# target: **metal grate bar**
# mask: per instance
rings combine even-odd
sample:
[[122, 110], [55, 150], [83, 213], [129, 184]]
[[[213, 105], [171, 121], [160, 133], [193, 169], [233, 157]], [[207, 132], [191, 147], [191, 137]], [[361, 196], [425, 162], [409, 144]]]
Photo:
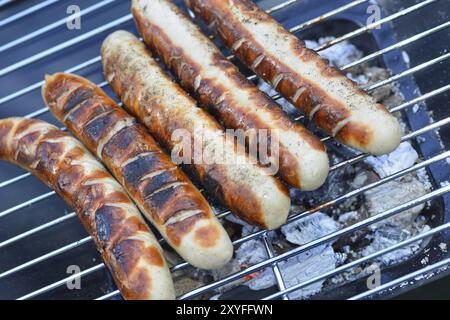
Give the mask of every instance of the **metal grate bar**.
[[63, 50], [86, 40], [93, 36], [97, 35], [119, 25], [127, 22], [131, 20], [133, 15], [128, 14], [124, 16], [106, 24], [100, 27], [94, 29], [79, 36], [66, 41], [32, 56], [20, 61], [0, 70], [0, 77], [4, 76], [21, 68], [28, 65], [47, 57], [59, 51]]
[[372, 0], [356, 0], [324, 14], [320, 16], [298, 25], [288, 30], [292, 33], [296, 33], [320, 23], [338, 14], [348, 10], [357, 6], [364, 3], [371, 1]]
[[[0, 105], [18, 97], [22, 95], [37, 89], [44, 83], [41, 81], [20, 90], [2, 98], [0, 98]], [[65, 71], [69, 73], [78, 71], [94, 64], [101, 61], [101, 57], [98, 56], [88, 61], [84, 62], [69, 69]], [[248, 77], [249, 80], [253, 80], [257, 78], [256, 74]], [[230, 59], [234, 58], [234, 55], [226, 57]], [[388, 21], [394, 20], [399, 17], [399, 16], [393, 18]], [[0, 70], [0, 76], [2, 76], [2, 72], [2, 71], [6, 69]], [[411, 9], [412, 7], [404, 10], [409, 10], [416, 11]], [[408, 12], [400, 16], [403, 16], [410, 12]], [[330, 47], [335, 44], [330, 44], [329, 47]], [[435, 0], [426, 0], [429, 1], [437, 1]], [[380, 25], [382, 24], [380, 19]], [[396, 14], [398, 15], [400, 13], [400, 12]], [[393, 17], [390, 16], [386, 18]], [[335, 43], [336, 44], [342, 41]], [[59, 44], [61, 45], [65, 43]], [[30, 57], [29, 59], [34, 57]], [[52, 48], [48, 49], [51, 50]], [[367, 31], [369, 30], [364, 30]]]
[[36, 264], [44, 261], [51, 258], [75, 248], [88, 242], [91, 241], [91, 237], [89, 236], [82, 239], [59, 248], [44, 255], [38, 257], [11, 269], [8, 270], [0, 274], [0, 280], [10, 275], [25, 269]]
[[262, 299], [265, 300], [270, 300], [275, 299], [285, 294], [288, 294], [296, 291], [302, 288], [304, 288], [318, 281], [324, 280], [331, 277], [339, 274], [347, 270], [377, 258], [406, 246], [417, 242], [430, 237], [434, 235], [450, 229], [450, 222], [425, 232], [412, 237], [382, 250], [378, 251], [366, 256], [341, 266], [333, 270], [320, 275], [298, 284], [287, 289], [273, 294]]
[[[272, 266], [272, 270], [274, 274], [277, 283], [278, 289], [279, 290], [285, 290], [286, 286], [279, 267], [277, 263], [276, 263]], [[268, 241], [266, 233], [262, 238], [264, 246], [269, 258], [273, 258], [274, 254], [271, 246]], [[289, 300], [288, 296], [284, 294], [283, 299], [284, 300]]]
[[79, 273], [74, 274], [63, 279], [59, 281], [47, 286], [40, 289], [32, 292], [17, 299], [18, 300], [25, 300], [30, 299], [39, 295], [45, 293], [63, 285], [68, 283], [70, 281], [93, 273], [104, 268], [105, 267], [103, 263], [94, 266], [90, 268], [86, 269]]
[[389, 84], [409, 75], [411, 75], [419, 71], [426, 69], [431, 66], [432, 66], [449, 58], [450, 58], [450, 53], [446, 54], [438, 57], [414, 67], [407, 70], [375, 84], [368, 86], [363, 87], [364, 89], [368, 91], [372, 91], [376, 89]]
[[[196, 289], [179, 297], [179, 299], [184, 299], [191, 298], [211, 289], [214, 289], [222, 286], [225, 284], [236, 280], [270, 265], [274, 265], [278, 262], [289, 258], [313, 248], [330, 242], [342, 236], [364, 228], [372, 224], [399, 213], [410, 208], [444, 194], [450, 191], [450, 186], [446, 186], [414, 200], [409, 201], [390, 210], [384, 212], [348, 227], [335, 232], [275, 257], [273, 256], [268, 259], [245, 270], [236, 273], [214, 283]], [[414, 238], [411, 238], [390, 248], [385, 249], [386, 251], [380, 251], [364, 258], [367, 260], [391, 251], [398, 247], [400, 247], [424, 238], [441, 231], [441, 229], [449, 227], [450, 223], [449, 224], [438, 227]], [[56, 288], [66, 283], [72, 279], [73, 275], [30, 293], [19, 299], [26, 299]], [[96, 299], [101, 300], [110, 298], [121, 293], [117, 290]], [[102, 269], [106, 266], [102, 263], [90, 268], [94, 271]], [[351, 267], [356, 262], [352, 262], [346, 269]], [[175, 268], [171, 268], [172, 273]], [[81, 273], [77, 276], [82, 277]], [[248, 269], [252, 269], [249, 273]], [[291, 288], [282, 290], [290, 290]]]
[[[40, 10], [51, 5], [60, 1], [61, 0], [46, 0], [36, 5], [32, 6], [13, 15], [0, 21], [0, 27], [4, 27], [8, 24], [18, 21], [20, 19]], [[0, 6], [1, 8], [2, 4], [0, 1]], [[5, 3], [9, 3], [7, 0]]]
[[3, 217], [19, 210], [26, 207], [41, 201], [50, 197], [54, 195], [56, 195], [55, 191], [51, 191], [51, 192], [46, 193], [36, 197], [24, 202], [10, 208], [1, 212], [0, 213], [0, 218], [4, 218]]
[[[403, 142], [421, 135], [427, 132], [435, 130], [441, 127], [450, 123], [450, 117], [448, 117], [444, 119], [417, 130], [402, 137], [401, 141]], [[369, 156], [371, 156], [367, 154], [363, 154], [356, 156], [347, 160], [345, 160], [337, 164], [330, 167], [330, 172], [336, 170], [340, 168], [348, 165], [353, 164], [362, 160]]]
[[271, 265], [276, 262], [282, 261], [318, 246], [326, 244], [339, 238], [346, 235], [362, 229], [382, 220], [423, 203], [450, 192], [450, 185], [438, 189], [425, 195], [410, 201], [391, 209], [362, 221], [354, 224], [351, 226], [329, 234], [316, 240], [312, 241], [305, 245], [296, 248], [290, 251], [268, 259], [260, 263], [254, 265], [244, 270], [235, 273], [212, 283], [193, 290], [178, 298], [183, 300], [195, 297], [207, 291], [215, 289], [233, 281], [237, 280], [245, 276], [258, 271]]
[[424, 274], [436, 271], [436, 270], [450, 266], [450, 258], [446, 259], [429, 266], [425, 267], [421, 269], [399, 278], [389, 282], [376, 288], [352, 297], [348, 300], [357, 300], [368, 297], [375, 294], [387, 289], [391, 288], [402, 283], [402, 282], [409, 281], [419, 276], [423, 276]]
[[[359, 86], [363, 89], [369, 92], [381, 87], [392, 83], [405, 77], [426, 69], [429, 67], [441, 62], [449, 58], [450, 58], [450, 53], [446, 54], [438, 57], [416, 66], [408, 69], [400, 73], [383, 80], [371, 85], [367, 85]], [[278, 93], [271, 96], [272, 100], [278, 100], [284, 97]]]
[[[400, 111], [406, 109], [406, 108], [411, 106], [420, 102], [422, 102], [430, 98], [434, 97], [447, 91], [450, 90], [450, 84], [445, 86], [438, 89], [436, 89], [432, 91], [414, 99], [408, 102], [406, 102], [398, 106], [390, 108], [389, 111], [392, 113]], [[298, 117], [293, 120], [298, 121], [306, 117], [302, 115]]]
[[0, 0], [0, 8], [10, 4], [15, 0]]
[[10, 179], [4, 181], [0, 183], [0, 189], [12, 184], [20, 181], [24, 179], [32, 176], [31, 173], [28, 172]]
[[22, 233], [18, 235], [8, 239], [2, 242], [0, 242], [0, 249], [6, 246], [16, 242], [25, 238], [32, 235], [49, 228], [56, 225], [73, 218], [74, 217], [76, 217], [76, 213], [72, 212], [56, 219], [52, 220], [37, 227]]
[[[442, 156], [442, 154], [424, 161], [411, 167], [401, 171], [360, 188], [354, 190], [350, 192], [311, 209], [303, 211], [303, 212], [293, 216], [289, 217], [286, 223], [290, 223], [298, 220], [327, 207], [341, 203], [349, 199], [353, 196], [356, 196], [366, 191], [398, 178], [408, 173], [412, 172], [421, 168], [425, 165], [427, 165], [427, 161]], [[243, 243], [252, 239], [259, 237], [268, 232], [267, 230], [261, 230], [250, 234], [235, 241], [234, 244], [238, 244]], [[440, 159], [436, 161], [443, 160]]]
[[366, 32], [378, 27], [387, 22], [389, 22], [405, 16], [433, 3], [434, 3], [440, 0], [426, 0], [422, 2], [407, 8], [373, 23], [361, 28], [342, 36], [323, 44], [314, 49], [319, 52], [339, 43], [356, 37]]
[[[342, 196], [297, 215], [289, 218], [287, 223], [290, 223], [311, 214], [320, 210], [349, 199], [366, 191], [388, 182], [399, 178], [409, 173], [450, 157], [450, 150], [444, 153], [424, 161], [412, 167], [403, 170], [397, 173], [365, 186], [348, 193]], [[20, 265], [1, 274], [0, 275], [0, 279], [6, 276], [17, 272], [37, 263], [45, 260], [73, 249], [91, 240], [91, 236], [78, 241], [77, 241], [37, 258]], [[267, 230], [261, 230], [259, 231], [237, 240], [233, 242], [233, 245], [237, 245], [259, 236], [265, 237], [269, 231]], [[172, 271], [176, 271], [188, 267], [188, 263], [184, 262], [171, 268]], [[280, 272], [279, 285], [285, 287], [283, 280]], [[274, 258], [273, 253], [269, 247], [269, 258]], [[276, 274], [276, 270], [280, 271], [276, 265], [273, 272]]]
[[[425, 133], [439, 128], [450, 123], [450, 117], [444, 119], [434, 123], [408, 134], [402, 137], [402, 142], [413, 138]], [[54, 192], [50, 192], [31, 199], [25, 202], [0, 212], [0, 218], [7, 215], [17, 211], [29, 205], [34, 204], [43, 200], [57, 194]], [[340, 168], [360, 161], [371, 155], [366, 154], [362, 154], [343, 161], [337, 164], [330, 167], [330, 172], [334, 171]], [[229, 210], [224, 212], [217, 215], [217, 218], [221, 219], [232, 213]]]
[[[439, 189], [348, 227], [327, 235], [288, 252], [275, 256], [273, 251], [267, 239], [268, 230], [262, 230], [255, 232], [233, 242], [235, 246], [252, 239], [261, 238], [268, 254], [269, 259], [215, 282], [189, 292], [178, 298], [183, 299], [191, 298], [209, 290], [216, 288], [264, 268], [271, 267], [278, 285], [279, 292], [275, 294], [277, 298], [282, 297], [287, 300], [289, 293], [314, 282], [332, 276], [327, 273], [293, 287], [286, 288], [278, 263], [295, 255], [358, 230], [422, 203], [433, 199], [450, 191], [450, 186], [444, 186]], [[294, 216], [290, 216], [287, 223], [295, 221], [317, 211], [334, 205], [409, 173], [450, 157], [450, 150], [390, 176], [352, 191], [309, 210]], [[377, 22], [344, 35], [316, 48], [318, 52], [343, 41], [351, 39], [382, 24], [404, 16], [437, 1], [438, 0], [426, 0], [385, 18]], [[384, 49], [368, 55], [341, 68], [343, 70], [371, 60], [393, 50], [398, 49], [448, 27], [450, 21], [404, 40]], [[0, 70], [0, 77], [96, 35], [100, 32], [89, 35], [86, 39], [80, 39], [89, 33], [67, 41], [8, 67]], [[433, 235], [449, 228], [449, 223], [388, 248], [342, 266], [332, 271], [332, 275], [351, 267], [377, 257], [406, 245]], [[89, 242], [93, 238], [87, 237], [22, 264], [0, 274], [0, 279], [67, 251], [74, 249], [80, 241]], [[368, 91], [388, 84], [438, 63], [448, 58], [450, 54], [446, 54], [400, 73], [377, 83], [366, 87]], [[1, 248], [65, 221], [74, 217], [76, 213], [70, 213], [6, 240], [0, 243]], [[83, 271], [81, 274], [73, 275], [27, 294], [19, 299], [27, 299], [32, 298], [61, 286], [74, 278], [90, 274], [104, 268], [106, 266], [102, 263]], [[320, 22], [330, 17], [367, 1], [368, 0], [357, 0], [294, 27], [290, 32], [296, 32]], [[396, 112], [449, 90], [450, 84], [390, 109], [392, 113]], [[450, 123], [449, 117], [403, 136], [402, 141], [414, 138], [422, 134], [439, 128]], [[4, 211], [0, 213], [0, 218], [21, 209], [27, 205], [32, 205], [56, 193], [50, 192], [27, 201]], [[0, 105], [6, 102], [39, 88], [45, 81], [40, 81], [0, 99]], [[336, 170], [347, 165], [353, 164], [364, 159], [370, 155], [362, 154], [333, 165], [330, 171]], [[101, 61], [102, 57], [98, 56], [72, 67], [64, 72], [75, 72]], [[0, 189], [29, 177], [30, 173], [26, 173], [0, 183]], [[272, 13], [287, 7], [298, 0], [289, 0], [265, 11]], [[25, 117], [36, 117], [47, 112], [48, 108], [41, 108]], [[364, 298], [383, 290], [378, 287], [379, 291], [369, 291], [351, 298]], [[184, 262], [171, 268], [171, 272], [189, 267], [188, 263]], [[117, 290], [97, 298], [99, 300], [107, 299], [119, 294]], [[437, 265], [436, 269], [443, 267], [440, 263], [417, 271], [428, 270], [416, 275], [421, 275]], [[387, 288], [395, 286], [400, 278], [381, 286]], [[221, 218], [229, 215], [230, 210], [216, 215]], [[57, 21], [37, 31], [42, 30], [62, 21]], [[14, 47], [20, 43], [13, 44], [16, 40], [6, 44]], [[105, 28], [106, 24], [89, 32]], [[321, 141], [328, 141], [332, 137], [326, 137]], [[99, 86], [104, 87], [108, 83], [102, 82]], [[0, 1], [0, 8], [7, 1]], [[131, 15], [119, 19], [127, 18], [132, 19]], [[257, 79], [255, 75], [248, 79]], [[265, 298], [276, 298], [273, 295]], [[278, 99], [276, 94], [273, 99]], [[103, 2], [114, 2], [108, 0]]]
[[408, 102], [406, 102], [396, 107], [394, 107], [389, 110], [392, 112], [396, 112], [404, 109], [410, 106], [436, 96], [449, 90], [450, 90], [450, 84], [445, 86], [438, 89], [434, 90]]
[[120, 294], [119, 290], [114, 290], [116, 291], [113, 291], [109, 293], [95, 299], [96, 300], [106, 300], [111, 298]]
[[[409, 69], [399, 74], [393, 76], [387, 79], [381, 81], [377, 83], [366, 87], [363, 86], [361, 87], [367, 91], [371, 91], [376, 89], [382, 86], [387, 85], [400, 79], [404, 77], [415, 73], [416, 72], [426, 69], [426, 68], [445, 60], [450, 57], [450, 53], [444, 55], [431, 60], [417, 66]], [[37, 117], [49, 111], [48, 107], [42, 107], [36, 111], [29, 114], [25, 115], [26, 118], [32, 118]], [[100, 88], [106, 87], [109, 84], [105, 81], [104, 81], [96, 85]], [[278, 93], [270, 97], [274, 100], [282, 99], [282, 96]], [[301, 116], [295, 119], [297, 121], [304, 118], [306, 116]], [[330, 137], [326, 137], [324, 141], [330, 140]]]
[[266, 10], [266, 13], [271, 14], [272, 14], [283, 9], [288, 7], [290, 5], [295, 3], [299, 1], [300, 0], [289, 0], [274, 6], [269, 9]]
[[[20, 90], [10, 94], [0, 99], [0, 105], [4, 103], [8, 102], [23, 95], [38, 89], [44, 84], [44, 81], [42, 80]], [[96, 63], [101, 61], [101, 58], [102, 57], [98, 56], [91, 59], [73, 67], [68, 69], [64, 70], [65, 73], [73, 73], [93, 65]]]
[[385, 54], [394, 50], [399, 49], [410, 44], [435, 33], [445, 29], [450, 26], [450, 21], [442, 24], [406, 39], [388, 47], [368, 55], [356, 61], [350, 63], [340, 68], [343, 71], [374, 59]]
[[[7, 215], [17, 211], [29, 205], [34, 204], [43, 200], [57, 194], [53, 191], [48, 193], [38, 196], [29, 200], [25, 202], [0, 212], [0, 218]], [[402, 141], [405, 141], [413, 138], [425, 133], [439, 128], [450, 123], [450, 117], [444, 119], [429, 125], [413, 132], [403, 136]], [[330, 172], [331, 172], [340, 168], [360, 161], [371, 155], [366, 154], [362, 154], [343, 161], [335, 165], [330, 167]], [[231, 211], [227, 211], [217, 215], [217, 218], [221, 219], [230, 214], [231, 214]]]
[[[61, 26], [65, 25], [67, 21], [93, 12], [109, 4], [114, 2], [116, 0], [104, 0], [89, 7], [67, 17], [61, 19], [44, 27], [34, 31], [24, 36], [18, 38], [5, 44], [0, 46], [0, 53], [17, 46], [25, 42], [36, 38], [41, 35], [49, 32]], [[1, 27], [1, 21], [0, 24]]]

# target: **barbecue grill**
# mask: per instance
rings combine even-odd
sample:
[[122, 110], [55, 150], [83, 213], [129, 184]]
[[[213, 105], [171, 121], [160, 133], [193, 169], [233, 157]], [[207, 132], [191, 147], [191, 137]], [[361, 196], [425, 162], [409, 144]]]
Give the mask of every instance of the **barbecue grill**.
[[[393, 84], [405, 101], [389, 110], [400, 115], [406, 125], [403, 140], [411, 143], [422, 160], [410, 167], [359, 187], [351, 188], [322, 202], [290, 215], [289, 222], [299, 221], [320, 210], [324, 212], [376, 188], [414, 172], [425, 169], [431, 185], [427, 193], [284, 252], [275, 249], [269, 231], [259, 230], [233, 238], [235, 247], [256, 239], [261, 240], [267, 253], [264, 260], [226, 275], [212, 278], [209, 282], [180, 293], [179, 299], [206, 298], [221, 292], [220, 299], [289, 299], [291, 293], [323, 280], [328, 280], [346, 271], [369, 264], [384, 255], [421, 241], [421, 249], [406, 260], [381, 268], [381, 285], [368, 288], [365, 275], [336, 284], [332, 290], [325, 288], [311, 298], [365, 299], [370, 298], [388, 298], [442, 277], [450, 273], [450, 253], [445, 249], [450, 242], [450, 177], [448, 144], [450, 119], [448, 115], [450, 55], [450, 0], [380, 0], [376, 3], [368, 0], [309, 0], [267, 1], [257, 3], [293, 32], [305, 39], [334, 36], [314, 49], [319, 52], [348, 41], [360, 49], [365, 56], [339, 68], [345, 71], [363, 64], [370, 64], [386, 68], [393, 73], [386, 78], [363, 88], [370, 92]], [[0, 163], [0, 299], [120, 299], [120, 295], [92, 242], [71, 210], [62, 200], [35, 178], [12, 165]], [[42, 119], [58, 125], [43, 104], [40, 94], [44, 74], [62, 71], [80, 74], [95, 82], [114, 97], [103, 78], [99, 50], [102, 40], [116, 29], [125, 29], [137, 34], [129, 9], [130, 0], [75, 1], [57, 0], [29, 1], [0, 1], [0, 117], [23, 116]], [[339, 241], [423, 203], [430, 228], [416, 235], [400, 240], [394, 245], [341, 264], [331, 270], [292, 286], [287, 285], [280, 267], [282, 262], [314, 248]], [[341, 146], [328, 137], [322, 136], [329, 149], [341, 156], [331, 167], [332, 174], [363, 162], [368, 157]], [[230, 286], [237, 281], [253, 275], [263, 269], [272, 270], [276, 286], [254, 292], [245, 286]], [[185, 262], [177, 262], [171, 269], [176, 281], [182, 272], [200, 273]], [[382, 10], [379, 19], [369, 20], [368, 6], [375, 5]], [[68, 29], [66, 20], [81, 17], [80, 29]], [[217, 205], [217, 216], [223, 219], [228, 218], [229, 212]], [[74, 3], [82, 10], [74, 16], [66, 9]], [[75, 283], [81, 278], [80, 289], [69, 289], [66, 283]], [[246, 69], [242, 70], [252, 81], [259, 80]], [[305, 121], [303, 117], [295, 115], [295, 121]], [[171, 254], [170, 250], [161, 239], [162, 246]], [[272, 97], [278, 101], [282, 98], [276, 94]], [[306, 192], [302, 197], [314, 197]], [[231, 60], [235, 58], [225, 51]]]

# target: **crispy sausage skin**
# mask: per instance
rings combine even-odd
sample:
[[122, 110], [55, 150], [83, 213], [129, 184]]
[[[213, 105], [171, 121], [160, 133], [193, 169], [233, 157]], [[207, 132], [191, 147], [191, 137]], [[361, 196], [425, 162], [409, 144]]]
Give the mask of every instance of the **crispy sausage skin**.
[[187, 261], [198, 268], [209, 269], [221, 268], [232, 258], [233, 247], [226, 232], [215, 216], [206, 200], [181, 170], [177, 167], [137, 121], [119, 106], [93, 83], [85, 79], [71, 74], [58, 73], [47, 77], [42, 93], [45, 101], [54, 115], [104, 163], [127, 191], [144, 214], [160, 232], [172, 247]]
[[292, 186], [306, 190], [314, 190], [321, 186], [325, 181], [329, 171], [329, 161], [324, 145], [299, 123], [293, 122], [281, 109], [278, 105], [241, 74], [237, 67], [227, 60], [220, 51], [182, 11], [172, 2], [165, 0], [133, 0], [132, 11], [139, 30], [143, 37], [146, 44], [159, 54], [165, 64], [175, 74], [186, 89], [198, 98], [202, 105], [223, 121], [226, 127], [246, 130], [255, 129], [278, 130], [279, 156], [275, 157], [279, 167], [279, 172], [283, 180]]
[[393, 151], [400, 143], [401, 131], [398, 121], [380, 104], [339, 71], [332, 67], [315, 52], [306, 48], [303, 42], [285, 29], [250, 0], [185, 0], [186, 4], [199, 16], [203, 19], [212, 30], [218, 34], [228, 48], [258, 75], [269, 83], [326, 132], [345, 144], [370, 154], [381, 155]]
[[[177, 148], [179, 141], [173, 138], [178, 129], [185, 130], [194, 137], [201, 130], [203, 139], [197, 140], [202, 150], [214, 148], [227, 155], [232, 155], [236, 153], [235, 146], [230, 140], [226, 138], [222, 127], [202, 109], [197, 107], [195, 101], [191, 98], [164, 72], [139, 40], [130, 33], [123, 31], [117, 31], [109, 36], [104, 42], [101, 51], [105, 77], [117, 95], [121, 99], [128, 110], [145, 124], [154, 137], [173, 152]], [[278, 227], [286, 221], [290, 206], [290, 200], [289, 195], [285, 187], [262, 168], [245, 159], [238, 162], [227, 162], [223, 163], [202, 161], [195, 160], [195, 152], [192, 152], [190, 161], [195, 169], [199, 179], [208, 191], [220, 199], [235, 214], [252, 224], [265, 228], [273, 229]]]
[[9, 118], [0, 120], [0, 158], [13, 163], [31, 172], [56, 191], [75, 211], [87, 231], [92, 237], [124, 298], [129, 299], [175, 299], [174, 290], [170, 273], [157, 240], [142, 218], [138, 210], [123, 189], [97, 160], [74, 138], [52, 125], [43, 121], [23, 118]]

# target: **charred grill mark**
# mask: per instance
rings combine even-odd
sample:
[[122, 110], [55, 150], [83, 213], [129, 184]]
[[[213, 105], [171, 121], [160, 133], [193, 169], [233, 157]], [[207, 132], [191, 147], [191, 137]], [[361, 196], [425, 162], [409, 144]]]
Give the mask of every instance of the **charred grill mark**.
[[167, 194], [163, 195], [159, 198], [158, 195], [159, 193], [163, 193], [167, 191], [176, 193], [175, 192], [177, 191], [175, 189], [182, 186], [186, 186], [187, 184], [186, 182], [182, 182], [174, 180], [176, 181], [174, 182], [163, 181], [161, 186], [158, 188], [153, 189], [153, 186], [149, 186], [148, 185], [149, 189], [146, 188], [145, 192], [147, 193], [145, 197], [144, 196], [144, 200], [151, 199], [152, 199], [158, 202], [159, 201], [158, 199], [162, 199], [162, 198], [166, 197]]
[[[35, 154], [36, 154], [36, 158], [39, 162], [35, 166], [36, 169], [46, 170], [50, 172], [55, 175], [57, 175], [60, 168], [60, 163], [67, 152], [63, 142], [57, 142], [59, 138], [66, 138], [67, 136], [62, 134], [57, 131], [53, 131], [38, 145]], [[49, 139], [55, 139], [54, 142], [49, 142]]]
[[89, 120], [94, 118], [94, 117], [107, 111], [108, 107], [104, 105], [104, 100], [97, 96], [94, 96], [82, 102], [68, 112], [64, 116], [60, 116], [63, 122], [67, 124], [81, 132], [83, 127]]
[[112, 228], [117, 224], [119, 220], [116, 213], [115, 215], [112, 211], [116, 209], [115, 208], [105, 205], [98, 209], [95, 213], [95, 222], [97, 234], [100, 241], [107, 242], [110, 240], [112, 232]]
[[[233, 50], [238, 57], [251, 67], [256, 58], [265, 52], [264, 48], [258, 43], [250, 30], [250, 24], [262, 23], [266, 22], [272, 24], [278, 31], [279, 36], [284, 41], [289, 42], [291, 52], [305, 63], [314, 63], [320, 75], [328, 79], [342, 82], [349, 94], [365, 99], [368, 105], [373, 105], [373, 98], [358, 87], [356, 83], [347, 78], [341, 71], [331, 66], [314, 51], [306, 48], [303, 42], [288, 32], [272, 18], [250, 1], [245, 0], [221, 2], [217, 1], [191, 0], [191, 8], [199, 14], [207, 23], [212, 20], [217, 21], [215, 28], [218, 34], [222, 36], [224, 43]], [[334, 95], [321, 89], [314, 81], [302, 76], [300, 70], [295, 70], [285, 61], [281, 60], [275, 56], [271, 56], [261, 62], [254, 70], [258, 74], [267, 81], [272, 81], [275, 88], [286, 97], [301, 111], [308, 115], [312, 114], [311, 109], [319, 104], [327, 106], [315, 118], [319, 127], [329, 134], [341, 131], [342, 122], [347, 120], [352, 110], [350, 105], [345, 102], [335, 99]], [[346, 141], [357, 141], [361, 147], [367, 146], [371, 138], [373, 129], [369, 128], [359, 128], [353, 133], [349, 130], [349, 126], [344, 126], [348, 128], [341, 134], [336, 134], [337, 139], [345, 136]], [[278, 74], [291, 74], [281, 81], [275, 81]], [[243, 18], [233, 14], [233, 10], [242, 12]], [[379, 110], [386, 112], [386, 108], [382, 105]], [[240, 39], [247, 39], [240, 44]], [[325, 115], [325, 111], [331, 114]], [[352, 133], [356, 136], [351, 138]]]
[[93, 97], [94, 93], [92, 89], [90, 88], [83, 87], [79, 87], [71, 92], [64, 103], [62, 105], [62, 114], [65, 115], [69, 112], [75, 107], [79, 105], [86, 100], [92, 97]]
[[130, 117], [126, 117], [121, 120], [117, 121], [105, 134], [97, 143], [97, 154], [99, 158], [101, 158], [104, 147], [112, 138], [123, 130], [127, 128], [137, 124], [137, 123], [134, 119]]
[[98, 141], [102, 137], [117, 120], [113, 110], [107, 110], [107, 111], [98, 115], [89, 121], [84, 125], [83, 134], [85, 137], [92, 141]]
[[122, 168], [122, 174], [126, 182], [130, 185], [136, 188], [141, 178], [150, 172], [163, 169], [160, 159], [160, 152], [147, 152], [137, 156], [125, 163]]
[[165, 225], [166, 226], [167, 226], [179, 223], [189, 218], [202, 214], [204, 212], [201, 210], [182, 210], [175, 212], [171, 217], [166, 220]]
[[[179, 180], [177, 176], [170, 172], [166, 171], [163, 172], [149, 179], [147, 178], [148, 181], [143, 188], [142, 192], [142, 196], [144, 199], [149, 197], [154, 192], [160, 189], [169, 184], [177, 182]], [[146, 180], [140, 179], [141, 181], [145, 181]]]
[[154, 177], [159, 175], [164, 174], [178, 170], [178, 168], [174, 166], [172, 168], [164, 169], [153, 172], [146, 175], [141, 178], [140, 181], [144, 181], [144, 180], [153, 178]]
[[[155, 208], [153, 211], [163, 213], [165, 205], [170, 205], [171, 199], [178, 197], [180, 188], [176, 186], [173, 187], [168, 187], [157, 190], [147, 197], [145, 200], [147, 204]], [[160, 214], [159, 219], [160, 221], [164, 221], [164, 214]], [[181, 184], [177, 186], [185, 185]]]
[[[34, 160], [39, 160], [38, 165], [34, 173], [59, 194], [75, 209], [83, 225], [93, 238], [107, 265], [126, 298], [148, 298], [152, 292], [151, 271], [148, 266], [164, 267], [165, 264], [156, 241], [152, 236], [149, 229], [140, 216], [138, 211], [118, 184], [97, 161], [89, 155], [79, 142], [66, 133], [50, 125], [38, 120], [14, 120], [6, 122], [0, 121], [0, 144], [4, 136], [10, 136], [14, 149], [21, 149], [19, 157], [14, 161], [24, 167], [28, 167]], [[12, 134], [14, 127], [19, 129]]]
[[[133, 123], [123, 128], [114, 135], [103, 147], [103, 158], [108, 160], [114, 168], [120, 169], [138, 157], [149, 152], [161, 153], [161, 162], [165, 158], [154, 140], [146, 133], [144, 128], [137, 123]], [[132, 120], [131, 116], [126, 118]]]

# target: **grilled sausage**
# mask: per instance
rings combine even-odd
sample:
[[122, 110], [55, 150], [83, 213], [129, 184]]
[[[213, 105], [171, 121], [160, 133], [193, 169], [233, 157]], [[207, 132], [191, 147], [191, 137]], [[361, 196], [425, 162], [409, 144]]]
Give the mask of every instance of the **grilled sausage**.
[[129, 299], [174, 299], [174, 290], [171, 277], [158, 242], [123, 189], [110, 175], [102, 165], [74, 138], [52, 125], [40, 120], [20, 118], [8, 118], [0, 120], [0, 158], [11, 162], [31, 172], [56, 191], [75, 211], [87, 231], [92, 237], [124, 298]]
[[400, 143], [401, 131], [398, 121], [386, 109], [342, 73], [331, 66], [315, 52], [306, 48], [304, 42], [287, 31], [271, 17], [250, 0], [185, 0], [188, 6], [205, 21], [208, 26], [218, 34], [228, 48], [258, 75], [268, 82], [327, 133], [343, 143], [367, 153], [381, 155], [393, 151]]
[[279, 155], [276, 159], [282, 179], [292, 186], [306, 190], [315, 190], [325, 182], [329, 169], [329, 162], [324, 145], [299, 123], [293, 122], [281, 109], [278, 105], [241, 74], [237, 67], [227, 60], [219, 50], [181, 10], [172, 2], [165, 0], [133, 0], [132, 11], [138, 27], [144, 39], [145, 43], [161, 56], [164, 62], [178, 78], [183, 86], [190, 92], [199, 98], [201, 104], [223, 121], [226, 127], [245, 130], [256, 129], [276, 130], [279, 144]]
[[[128, 110], [145, 124], [154, 137], [174, 153], [179, 143], [175, 138], [178, 129], [187, 131], [194, 136], [200, 131], [203, 138], [195, 141], [202, 151], [216, 149], [223, 154], [230, 155], [236, 154], [235, 146], [231, 140], [226, 138], [222, 127], [202, 109], [197, 107], [195, 101], [186, 94], [160, 67], [152, 58], [142, 43], [130, 33], [123, 31], [117, 31], [108, 37], [104, 42], [101, 49], [105, 77], [117, 95], [121, 99]], [[271, 176], [262, 168], [243, 157], [239, 162], [218, 162], [198, 161], [194, 152], [190, 154], [190, 161], [195, 169], [199, 179], [208, 191], [219, 198], [235, 214], [252, 224], [265, 228], [277, 228], [286, 221], [290, 205], [290, 199], [287, 191], [279, 181]]]
[[42, 91], [43, 97], [53, 114], [81, 141], [104, 162], [107, 167], [124, 187], [141, 210], [176, 251], [187, 261], [198, 268], [207, 269], [216, 269], [226, 264], [232, 257], [233, 247], [226, 232], [215, 216], [206, 200], [181, 170], [177, 167], [137, 121], [121, 108], [98, 87], [86, 79], [70, 74], [59, 73], [52, 76], [48, 76]]

